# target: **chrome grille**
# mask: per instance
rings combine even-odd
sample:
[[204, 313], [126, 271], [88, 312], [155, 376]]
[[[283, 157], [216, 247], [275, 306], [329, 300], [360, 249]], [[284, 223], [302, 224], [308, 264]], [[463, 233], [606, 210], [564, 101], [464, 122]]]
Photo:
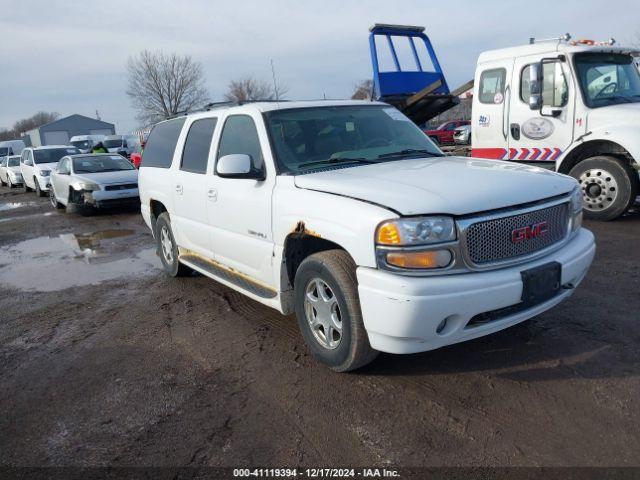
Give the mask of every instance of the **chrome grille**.
[[[466, 230], [466, 244], [470, 261], [478, 265], [502, 261], [534, 253], [551, 246], [563, 240], [568, 233], [569, 209], [567, 202], [550, 207], [519, 214], [472, 223]], [[523, 241], [514, 243], [512, 239], [512, 233], [516, 229], [537, 224], [547, 221], [547, 234]]]

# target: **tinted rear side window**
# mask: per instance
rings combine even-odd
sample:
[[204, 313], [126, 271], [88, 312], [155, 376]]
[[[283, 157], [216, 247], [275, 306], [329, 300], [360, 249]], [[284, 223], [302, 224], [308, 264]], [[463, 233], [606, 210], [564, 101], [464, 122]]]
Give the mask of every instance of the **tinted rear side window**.
[[178, 138], [185, 121], [185, 117], [173, 120], [166, 121], [156, 125], [151, 132], [144, 150], [141, 166], [144, 167], [170, 168]]
[[259, 138], [255, 124], [251, 117], [244, 115], [229, 116], [225, 123], [218, 150], [218, 158], [231, 154], [246, 154], [251, 157], [253, 167], [257, 169], [261, 169], [263, 165], [263, 161]]
[[202, 174], [206, 173], [208, 158], [214, 130], [217, 122], [217, 118], [205, 118], [207, 119], [198, 120], [193, 123], [189, 129], [184, 147], [180, 169], [189, 172]]

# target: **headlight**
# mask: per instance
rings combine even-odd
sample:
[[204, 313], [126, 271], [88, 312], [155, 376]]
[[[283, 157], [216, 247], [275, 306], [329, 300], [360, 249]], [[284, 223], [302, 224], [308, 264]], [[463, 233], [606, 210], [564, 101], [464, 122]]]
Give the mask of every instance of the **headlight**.
[[582, 226], [583, 194], [581, 189], [578, 185], [571, 194], [570, 203], [571, 212], [572, 218], [572, 223], [571, 228], [573, 232], [577, 230]]
[[39, 175], [45, 177], [50, 175], [50, 170], [41, 170], [37, 173], [39, 173]]
[[72, 184], [72, 186], [75, 190], [79, 190], [90, 191], [100, 190], [100, 186], [98, 184], [87, 182], [79, 182]]
[[403, 246], [426, 245], [452, 241], [456, 240], [456, 235], [455, 224], [452, 217], [438, 216], [431, 217], [420, 217], [399, 219], [382, 223], [378, 228], [376, 234], [376, 242], [379, 245], [392, 246]]

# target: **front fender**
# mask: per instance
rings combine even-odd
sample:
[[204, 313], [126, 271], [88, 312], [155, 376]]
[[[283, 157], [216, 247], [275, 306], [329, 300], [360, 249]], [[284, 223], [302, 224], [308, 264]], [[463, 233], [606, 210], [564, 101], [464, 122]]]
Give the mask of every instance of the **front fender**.
[[284, 188], [275, 188], [273, 206], [273, 223], [274, 243], [282, 249], [289, 234], [303, 231], [307, 234], [325, 239], [337, 244], [347, 251], [358, 266], [376, 267], [374, 238], [376, 228], [382, 221], [399, 217], [395, 213], [382, 207], [354, 199], [332, 194], [297, 188], [291, 184]]
[[628, 152], [633, 159], [632, 164], [636, 169], [640, 169], [640, 128], [634, 125], [626, 126], [615, 125], [615, 128], [609, 127], [601, 127], [590, 130], [588, 135], [582, 137], [581, 141], [574, 143], [570, 149], [566, 152], [558, 166], [559, 171], [565, 159], [571, 156], [571, 152], [580, 147], [590, 142], [605, 141], [615, 143]]

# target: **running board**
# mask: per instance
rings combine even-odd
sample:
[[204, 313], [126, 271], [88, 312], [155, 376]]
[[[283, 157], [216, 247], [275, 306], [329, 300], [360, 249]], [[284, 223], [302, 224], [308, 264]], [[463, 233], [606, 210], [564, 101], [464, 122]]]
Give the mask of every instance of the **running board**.
[[277, 291], [259, 283], [258, 282], [243, 274], [192, 252], [179, 255], [179, 261], [184, 264], [198, 271], [215, 279], [219, 279], [232, 284], [257, 296], [266, 299], [271, 299], [277, 297]]

